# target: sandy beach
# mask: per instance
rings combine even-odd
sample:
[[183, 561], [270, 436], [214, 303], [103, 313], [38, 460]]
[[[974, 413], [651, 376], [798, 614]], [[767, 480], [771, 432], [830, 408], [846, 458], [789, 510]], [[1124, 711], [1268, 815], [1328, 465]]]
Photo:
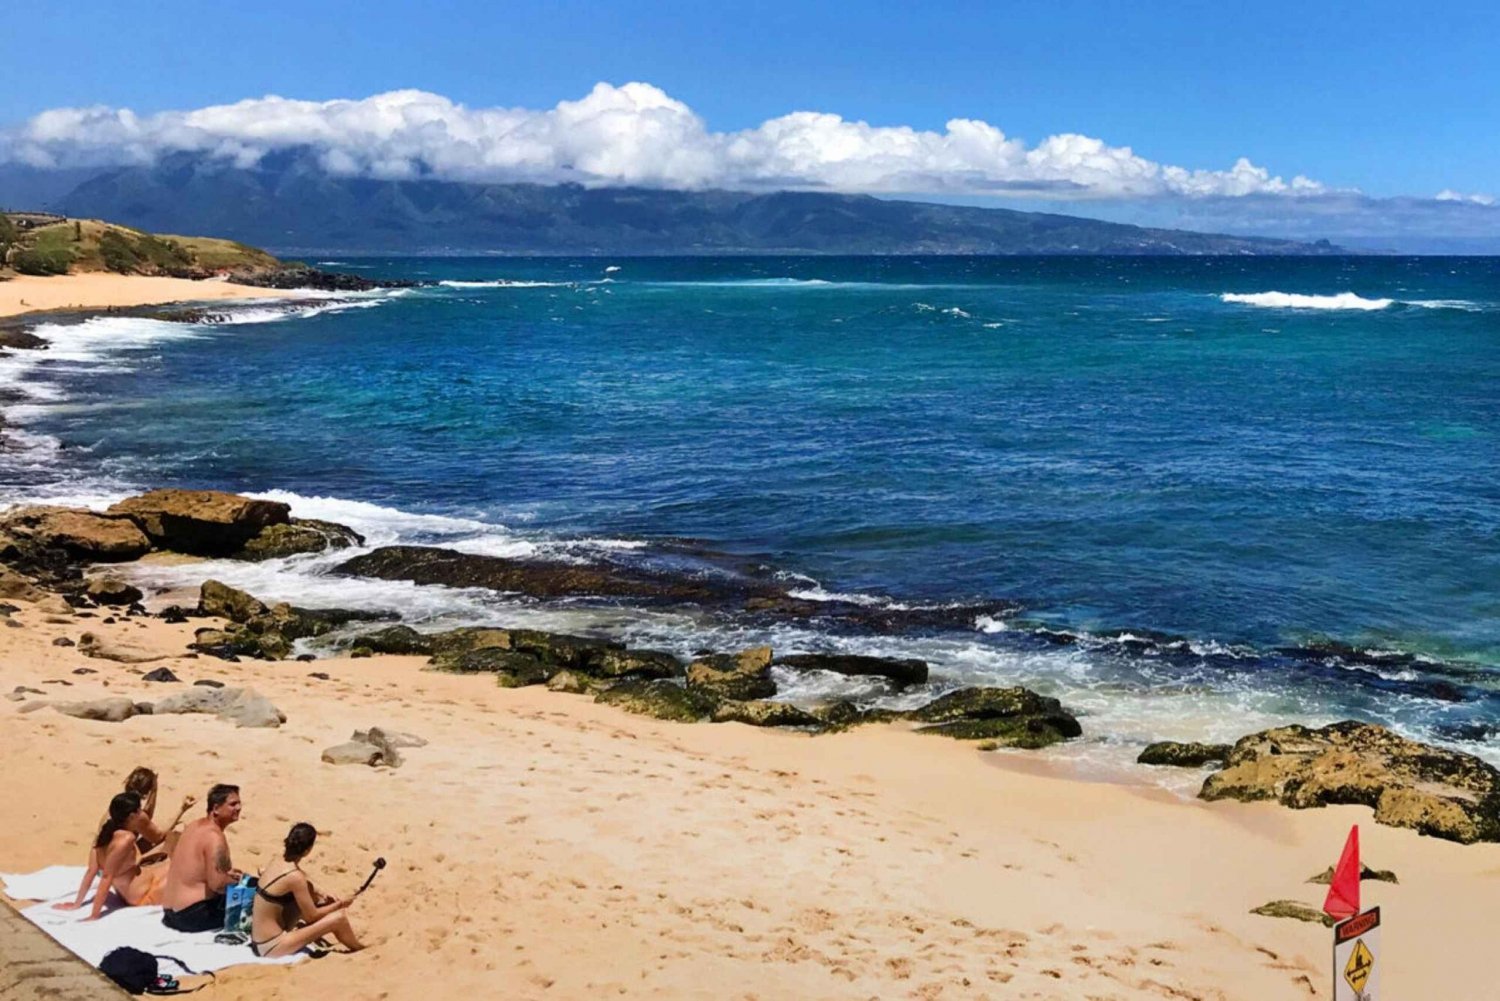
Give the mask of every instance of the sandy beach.
[[[501, 690], [486, 678], [424, 672], [422, 657], [235, 663], [183, 655], [194, 626], [145, 617], [58, 615], [21, 602], [0, 633], [5, 688], [26, 685], [70, 700], [111, 693], [151, 699], [181, 686], [142, 682], [142, 670], [167, 665], [186, 683], [205, 678], [255, 686], [288, 715], [280, 730], [240, 729], [206, 716], [139, 716], [121, 723], [88, 722], [6, 701], [0, 743], [13, 819], [0, 832], [0, 866], [21, 871], [82, 860], [99, 810], [133, 766], [146, 763], [163, 774], [163, 809], [219, 780], [243, 784], [245, 817], [229, 832], [236, 864], [251, 872], [267, 861], [291, 822], [310, 819], [325, 834], [306, 868], [334, 891], [351, 891], [377, 854], [391, 865], [351, 914], [374, 948], [289, 968], [227, 970], [212, 993], [222, 997], [411, 998], [440, 994], [524, 998], [1145, 998], [1260, 999], [1330, 997], [1329, 932], [1320, 926], [1249, 914], [1273, 898], [1321, 903], [1323, 888], [1304, 881], [1335, 860], [1349, 823], [1361, 822], [1367, 863], [1397, 871], [1401, 884], [1365, 883], [1365, 901], [1383, 906], [1385, 983], [1392, 997], [1469, 997], [1493, 928], [1500, 846], [1462, 846], [1374, 825], [1363, 807], [1294, 812], [1275, 805], [1203, 804], [1142, 787], [1084, 782], [1056, 773], [1035, 755], [989, 753], [888, 725], [817, 737], [738, 726], [663, 723], [541, 688]], [[322, 764], [319, 751], [372, 724], [414, 733], [428, 740], [396, 770]], [[90, 658], [52, 641], [87, 631], [159, 652], [163, 659], [137, 666]]]
[[164, 304], [169, 303], [287, 297], [286, 291], [233, 284], [222, 281], [128, 275], [98, 272], [44, 277], [21, 275], [0, 283], [0, 317], [55, 310], [87, 310]]

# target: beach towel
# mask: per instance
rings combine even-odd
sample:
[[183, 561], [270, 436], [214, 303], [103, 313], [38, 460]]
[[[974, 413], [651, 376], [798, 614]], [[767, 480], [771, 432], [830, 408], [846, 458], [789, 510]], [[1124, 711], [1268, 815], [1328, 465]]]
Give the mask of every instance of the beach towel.
[[154, 955], [166, 954], [177, 958], [195, 970], [207, 972], [245, 964], [285, 965], [307, 958], [305, 953], [269, 959], [256, 957], [247, 946], [215, 943], [215, 932], [183, 933], [167, 928], [161, 922], [162, 908], [157, 906], [124, 907], [117, 899], [107, 902], [99, 921], [84, 921], [92, 909], [89, 900], [79, 910], [59, 911], [50, 906], [55, 902], [72, 900], [85, 871], [82, 866], [53, 866], [30, 874], [0, 874], [5, 894], [13, 899], [42, 901], [20, 909], [20, 914], [74, 954], [97, 968], [107, 952], [126, 945]]

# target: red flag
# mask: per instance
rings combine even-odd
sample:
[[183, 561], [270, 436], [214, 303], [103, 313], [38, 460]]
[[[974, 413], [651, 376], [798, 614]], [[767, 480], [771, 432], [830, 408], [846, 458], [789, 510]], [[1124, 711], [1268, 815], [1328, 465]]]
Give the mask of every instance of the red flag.
[[1339, 861], [1334, 871], [1323, 907], [1325, 912], [1340, 922], [1360, 912], [1360, 879], [1361, 867], [1359, 855], [1359, 829], [1355, 824], [1351, 829]]

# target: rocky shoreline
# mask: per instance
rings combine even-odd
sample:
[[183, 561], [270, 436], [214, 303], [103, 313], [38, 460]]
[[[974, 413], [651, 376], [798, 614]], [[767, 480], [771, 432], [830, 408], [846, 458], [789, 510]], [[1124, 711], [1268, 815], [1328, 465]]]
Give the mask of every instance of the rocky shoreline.
[[[0, 516], [0, 597], [36, 602], [60, 616], [155, 616], [179, 623], [198, 616], [211, 621], [193, 633], [192, 652], [228, 660], [313, 659], [297, 645], [312, 638], [357, 657], [381, 655], [426, 656], [429, 670], [493, 677], [500, 687], [542, 686], [662, 720], [784, 727], [815, 734], [881, 722], [975, 743], [980, 748], [1038, 749], [1081, 737], [1084, 724], [1057, 700], [1020, 687], [928, 688], [933, 698], [913, 709], [878, 708], [847, 699], [801, 706], [782, 699], [777, 677], [816, 671], [873, 679], [889, 692], [918, 690], [932, 681], [925, 661], [826, 653], [779, 654], [769, 647], [698, 651], [687, 661], [665, 651], [629, 647], [605, 636], [563, 634], [496, 624], [425, 633], [404, 624], [374, 624], [391, 616], [357, 609], [310, 609], [266, 602], [214, 580], [204, 581], [193, 608], [171, 605], [148, 613], [143, 593], [104, 568], [155, 553], [248, 560], [360, 547], [364, 540], [345, 525], [293, 517], [287, 504], [212, 491], [156, 490], [117, 502], [104, 512], [58, 507], [19, 507]], [[1370, 806], [1376, 821], [1463, 843], [1500, 842], [1500, 771], [1468, 754], [1410, 741], [1376, 725], [1347, 721], [1315, 729], [1294, 725], [1247, 735], [1231, 746], [1158, 744], [1141, 755], [1144, 763], [1195, 767], [1223, 763], [1205, 777], [1199, 795], [1206, 800], [1274, 801], [1297, 810], [1340, 803]], [[752, 574], [669, 573], [660, 567], [622, 566], [602, 560], [583, 564], [477, 556], [432, 547], [402, 546], [372, 550], [339, 564], [336, 574], [500, 590], [533, 598], [644, 602], [800, 620], [806, 613], [781, 584]], [[280, 712], [249, 691], [190, 697], [145, 709], [127, 699], [108, 706], [39, 700], [67, 714], [114, 721], [140, 712], [207, 711], [275, 726]], [[862, 609], [826, 609], [819, 605], [818, 618], [871, 629], [932, 629], [930, 613], [904, 618], [898, 608], [861, 620]], [[78, 648], [86, 656], [132, 664], [131, 649], [87, 639]], [[376, 755], [355, 753], [352, 760], [389, 762], [389, 748]]]

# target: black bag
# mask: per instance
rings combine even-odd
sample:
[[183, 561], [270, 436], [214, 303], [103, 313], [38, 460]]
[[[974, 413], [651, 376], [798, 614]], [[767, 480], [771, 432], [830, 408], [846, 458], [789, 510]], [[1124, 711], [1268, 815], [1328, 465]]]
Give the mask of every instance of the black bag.
[[174, 957], [153, 955], [131, 947], [119, 947], [107, 954], [99, 964], [100, 971], [131, 995], [165, 995], [190, 993], [203, 988], [206, 984], [190, 990], [179, 989], [176, 979], [159, 973], [158, 959], [173, 962], [189, 975], [200, 975]]

